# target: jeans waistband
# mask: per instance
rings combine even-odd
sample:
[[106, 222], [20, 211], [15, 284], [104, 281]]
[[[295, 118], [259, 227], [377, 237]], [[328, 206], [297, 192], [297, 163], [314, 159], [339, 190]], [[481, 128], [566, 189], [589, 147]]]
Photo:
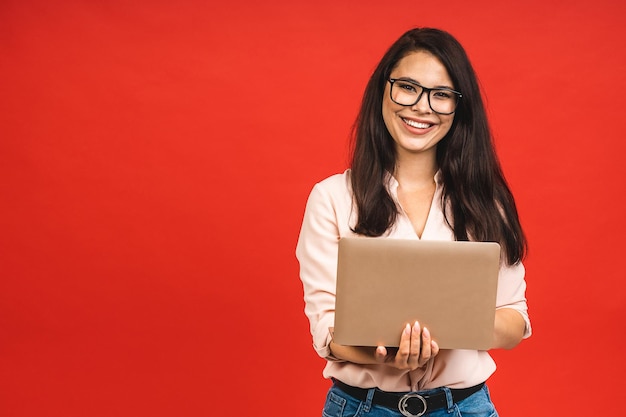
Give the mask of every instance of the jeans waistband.
[[[446, 392], [439, 392], [432, 394], [421, 394], [417, 392], [401, 393], [388, 392], [375, 390], [372, 400], [372, 404], [386, 407], [401, 412], [404, 416], [411, 417], [418, 417], [424, 415], [427, 411], [431, 411], [447, 407]], [[334, 380], [334, 385], [342, 391], [351, 396], [361, 401], [366, 401], [369, 389], [350, 386], [338, 380]], [[461, 389], [450, 389], [454, 404], [466, 398], [479, 391], [485, 385], [482, 383], [472, 387]]]

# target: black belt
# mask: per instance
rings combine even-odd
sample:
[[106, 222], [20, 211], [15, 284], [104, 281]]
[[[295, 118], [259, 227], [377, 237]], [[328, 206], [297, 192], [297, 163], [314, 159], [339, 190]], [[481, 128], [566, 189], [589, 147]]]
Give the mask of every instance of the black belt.
[[[372, 404], [381, 406], [400, 411], [404, 416], [411, 417], [418, 417], [424, 415], [427, 411], [431, 411], [447, 407], [447, 401], [445, 392], [439, 392], [434, 394], [422, 395], [414, 392], [408, 393], [394, 393], [375, 390], [372, 400]], [[335, 385], [347, 394], [361, 401], [366, 401], [369, 390], [348, 385], [338, 380], [334, 380]], [[466, 398], [480, 390], [485, 385], [482, 383], [472, 387], [461, 389], [450, 389], [453, 401], [456, 403]]]

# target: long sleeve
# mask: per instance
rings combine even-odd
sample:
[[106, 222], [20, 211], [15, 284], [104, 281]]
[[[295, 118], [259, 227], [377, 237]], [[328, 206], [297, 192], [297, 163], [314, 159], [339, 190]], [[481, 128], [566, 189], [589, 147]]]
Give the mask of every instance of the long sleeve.
[[330, 352], [329, 345], [331, 338], [329, 329], [334, 323], [335, 295], [337, 260], [337, 247], [340, 234], [337, 218], [337, 213], [332, 197], [326, 193], [323, 185], [317, 184], [310, 194], [306, 207], [302, 226], [296, 250], [296, 255], [300, 264], [300, 277], [303, 283], [305, 306], [305, 313], [309, 319], [314, 348], [321, 357], [329, 359]]
[[523, 338], [529, 338], [532, 332], [531, 325], [528, 313], [527, 301], [525, 295], [526, 286], [525, 275], [525, 269], [522, 263], [520, 262], [511, 266], [502, 266], [499, 273], [498, 287], [496, 304], [497, 308], [510, 308], [519, 312], [525, 320], [526, 324], [525, 332]]

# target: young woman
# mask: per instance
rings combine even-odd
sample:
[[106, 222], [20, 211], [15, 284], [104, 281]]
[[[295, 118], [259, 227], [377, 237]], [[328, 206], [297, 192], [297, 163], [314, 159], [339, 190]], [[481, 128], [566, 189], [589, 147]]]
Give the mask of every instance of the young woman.
[[442, 350], [418, 322], [398, 330], [401, 345], [396, 349], [342, 346], [332, 341], [338, 240], [342, 237], [355, 236], [410, 239], [495, 241], [500, 243], [503, 254], [499, 276], [493, 348], [512, 348], [531, 333], [526, 304], [523, 260], [526, 245], [513, 198], [504, 178], [493, 145], [475, 73], [463, 48], [450, 34], [437, 29], [423, 28], [408, 31], [397, 40], [385, 54], [368, 82], [354, 130], [354, 146], [351, 168], [342, 174], [334, 175], [315, 185], [308, 200], [296, 251], [314, 348], [327, 362], [323, 374], [333, 381], [323, 411], [326, 417], [371, 416], [497, 416], [485, 382], [496, 369], [488, 351]]

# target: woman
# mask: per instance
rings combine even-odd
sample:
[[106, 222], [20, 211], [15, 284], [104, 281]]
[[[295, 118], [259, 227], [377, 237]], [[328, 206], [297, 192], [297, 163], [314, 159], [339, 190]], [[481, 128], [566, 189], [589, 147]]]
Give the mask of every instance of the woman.
[[314, 347], [319, 355], [327, 360], [323, 375], [333, 380], [323, 411], [324, 416], [497, 416], [484, 381], [496, 370], [488, 351], [440, 350], [428, 331], [417, 322], [398, 330], [401, 345], [396, 349], [341, 346], [331, 340], [334, 317], [337, 246], [339, 238], [353, 236], [412, 239], [496, 241], [501, 244], [503, 254], [499, 276], [493, 348], [512, 348], [531, 333], [526, 304], [523, 260], [526, 245], [513, 198], [504, 178], [494, 149], [475, 73], [463, 48], [449, 33], [435, 29], [412, 29], [398, 39], [385, 54], [368, 82], [354, 130], [354, 147], [351, 168], [342, 174], [334, 175], [315, 185], [309, 197], [296, 251]]

